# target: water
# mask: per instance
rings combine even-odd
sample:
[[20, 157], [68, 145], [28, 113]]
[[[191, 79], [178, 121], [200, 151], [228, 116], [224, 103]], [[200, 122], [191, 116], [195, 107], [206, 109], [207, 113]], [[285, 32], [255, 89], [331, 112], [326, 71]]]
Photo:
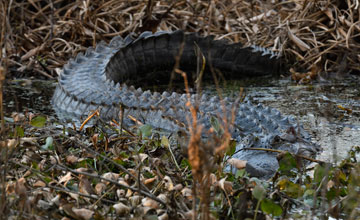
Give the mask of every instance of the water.
[[17, 112], [25, 113], [26, 112], [31, 112], [37, 114], [43, 114], [49, 116], [54, 116], [54, 112], [50, 103], [50, 100], [55, 88], [57, 82], [54, 80], [42, 80], [20, 79], [14, 80], [8, 80], [4, 87], [3, 95], [4, 99], [4, 109], [6, 117], [10, 117], [12, 113]]
[[[249, 99], [254, 103], [259, 103], [276, 108], [286, 115], [294, 115], [300, 124], [303, 124], [304, 128], [313, 136], [313, 139], [323, 147], [323, 151], [317, 158], [321, 160], [337, 162], [346, 157], [349, 149], [355, 145], [360, 145], [360, 89], [358, 81], [351, 79], [331, 82], [331, 81], [319, 83], [311, 85], [297, 85], [288, 79], [278, 80], [280, 79], [269, 79], [268, 81], [262, 82], [253, 82], [244, 87], [244, 92]], [[225, 94], [234, 94], [234, 91], [238, 91], [243, 84], [234, 83], [234, 85], [228, 86], [223, 90]]]
[[[259, 103], [279, 109], [283, 113], [289, 115], [294, 115], [297, 119], [314, 138], [314, 140], [322, 146], [324, 150], [318, 157], [318, 159], [328, 161], [338, 161], [346, 156], [349, 149], [355, 145], [360, 145], [360, 88], [357, 80], [342, 80], [317, 83], [313, 85], [297, 85], [293, 82], [287, 79], [267, 79], [259, 81], [257, 79], [248, 81], [239, 81], [233, 82], [222, 89], [225, 96], [233, 96], [239, 92], [240, 88], [244, 88], [244, 94], [254, 103]], [[27, 112], [39, 113], [53, 117], [54, 113], [51, 107], [50, 102], [56, 83], [55, 81], [32, 80], [14, 80], [9, 82], [5, 85], [4, 96], [4, 102], [5, 116], [10, 117], [12, 112]], [[215, 86], [205, 86], [205, 91], [209, 93], [215, 93]]]

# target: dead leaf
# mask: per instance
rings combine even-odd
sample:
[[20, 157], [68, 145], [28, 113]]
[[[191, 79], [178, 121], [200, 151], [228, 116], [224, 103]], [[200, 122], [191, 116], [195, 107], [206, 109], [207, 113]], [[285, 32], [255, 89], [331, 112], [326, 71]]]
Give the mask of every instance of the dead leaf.
[[157, 218], [160, 220], [168, 220], [169, 218], [168, 214], [166, 212], [164, 213]]
[[116, 214], [120, 216], [124, 216], [129, 214], [131, 209], [129, 209], [131, 208], [127, 206], [120, 202], [121, 203], [118, 203], [114, 205], [113, 206], [114, 210], [115, 209]]
[[218, 183], [218, 185], [224, 192], [228, 194], [232, 194], [233, 192], [232, 183], [230, 181], [226, 181], [226, 178], [222, 178]]
[[190, 210], [184, 213], [186, 219], [193, 219], [195, 213], [194, 210]]
[[25, 61], [29, 59], [31, 57], [36, 55], [42, 50], [43, 50], [46, 43], [45, 41], [44, 43], [39, 46], [34, 48], [30, 50], [25, 54], [21, 57], [21, 61]]
[[158, 195], [157, 198], [158, 198], [164, 202], [165, 203], [167, 203], [167, 196], [164, 194], [162, 193]]
[[116, 192], [118, 198], [124, 198], [126, 193], [124, 189], [118, 189]]
[[143, 199], [142, 200], [142, 205], [145, 207], [149, 207], [153, 209], [157, 209], [159, 208], [159, 204], [158, 202], [151, 199], [147, 197]]
[[144, 183], [147, 187], [151, 187], [154, 182], [155, 184], [156, 179], [157, 181], [157, 176], [155, 176], [155, 177], [147, 179], [144, 180]]
[[288, 27], [288, 35], [291, 40], [303, 51], [305, 51], [310, 50], [310, 46], [309, 46], [299, 38], [291, 32], [291, 31]]
[[211, 173], [209, 176], [209, 183], [212, 187], [216, 182], [217, 184], [217, 178], [215, 174]]
[[181, 191], [183, 188], [182, 184], [179, 184], [175, 185], [176, 186], [172, 189], [175, 191]]
[[45, 187], [46, 185], [44, 182], [39, 180], [40, 181], [35, 182], [33, 185], [33, 187]]
[[59, 183], [60, 184], [65, 183], [62, 185], [66, 186], [68, 181], [70, 181], [72, 179], [71, 172], [68, 172], [66, 175], [60, 178]]
[[106, 185], [104, 183], [100, 182], [101, 183], [97, 183], [95, 187], [95, 190], [97, 195], [101, 195], [105, 190], [106, 189]]
[[138, 162], [142, 162], [148, 158], [148, 155], [143, 153], [141, 153], [137, 155], [132, 156], [134, 157], [134, 160], [135, 158]]
[[7, 182], [6, 188], [6, 192], [8, 195], [11, 194], [15, 193], [15, 184], [17, 184], [13, 182], [9, 182], [8, 184]]
[[93, 215], [94, 215], [94, 211], [88, 209], [82, 208], [79, 209], [74, 207], [73, 206], [72, 210], [76, 217], [77, 216], [79, 219], [86, 220], [92, 219]]
[[237, 169], [242, 169], [246, 168], [247, 161], [241, 160], [236, 158], [232, 158], [227, 161], [230, 165], [235, 167]]
[[87, 176], [81, 175], [80, 176], [79, 191], [82, 193], [89, 195], [96, 195], [96, 193], [89, 180]]
[[329, 190], [333, 187], [335, 186], [335, 182], [331, 180], [329, 180], [329, 182], [327, 184], [327, 190]]
[[173, 183], [170, 177], [169, 176], [165, 176], [163, 180], [164, 184], [165, 184], [165, 188], [169, 191], [173, 190], [174, 186], [173, 187]]
[[132, 196], [133, 195], [133, 191], [131, 189], [127, 189], [127, 191], [125, 197], [128, 198]]
[[191, 200], [193, 198], [192, 195], [192, 190], [191, 189], [186, 187], [187, 188], [185, 188], [182, 190], [181, 191], [182, 195], [188, 199]]
[[26, 185], [26, 181], [25, 178], [21, 178], [17, 180], [15, 187], [15, 192], [19, 197], [26, 196], [26, 193], [27, 189], [25, 183]]
[[141, 203], [142, 197], [143, 196], [135, 195], [129, 198], [129, 199], [131, 203], [131, 204], [133, 207], [137, 206]]
[[66, 162], [70, 164], [74, 164], [78, 162], [79, 158], [73, 155], [70, 155], [66, 156]]
[[[102, 178], [107, 179], [114, 181], [117, 181], [119, 179], [120, 175], [116, 173], [110, 172], [104, 174], [103, 173]], [[105, 180], [103, 180], [101, 181], [107, 183], [105, 184], [109, 184], [111, 183]], [[126, 184], [127, 186], [127, 183]]]

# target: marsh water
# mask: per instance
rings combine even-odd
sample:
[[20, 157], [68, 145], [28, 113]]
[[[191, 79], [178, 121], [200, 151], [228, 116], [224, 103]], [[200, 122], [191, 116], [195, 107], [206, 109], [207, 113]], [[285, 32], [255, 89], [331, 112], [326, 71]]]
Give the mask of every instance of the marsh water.
[[[318, 157], [317, 159], [336, 162], [345, 157], [349, 149], [353, 146], [360, 144], [360, 91], [359, 82], [353, 79], [319, 82], [308, 85], [298, 85], [289, 79], [268, 79], [264, 80], [236, 81], [227, 85], [221, 89], [224, 96], [236, 96], [243, 87], [243, 94], [254, 103], [258, 103], [279, 109], [283, 114], [290, 115], [294, 115], [300, 124], [303, 124], [304, 127], [323, 148], [323, 152]], [[9, 80], [5, 86], [4, 93], [4, 103], [5, 115], [9, 121], [12, 112], [29, 112], [38, 113], [49, 116], [52, 118], [56, 117], [51, 107], [50, 100], [56, 85], [56, 81], [41, 80]], [[216, 88], [213, 86], [205, 86], [204, 91], [208, 93], [216, 93]]]

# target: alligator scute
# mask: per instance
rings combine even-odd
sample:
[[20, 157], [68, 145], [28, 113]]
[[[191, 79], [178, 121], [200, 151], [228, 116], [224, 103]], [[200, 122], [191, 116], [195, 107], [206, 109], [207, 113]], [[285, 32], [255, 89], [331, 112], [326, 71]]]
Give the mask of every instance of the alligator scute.
[[[146, 124], [172, 132], [181, 131], [187, 132], [188, 119], [190, 115], [187, 105], [188, 97], [184, 94], [164, 92], [163, 93], [144, 91], [139, 87], [151, 81], [151, 85], [157, 81], [168, 82], [175, 63], [175, 57], [179, 55], [180, 48], [182, 48], [180, 63], [180, 69], [189, 72], [196, 70], [197, 58], [194, 48], [196, 43], [207, 60], [207, 69], [218, 69], [228, 79], [272, 75], [278, 74], [281, 70], [281, 61], [276, 53], [260, 47], [244, 47], [237, 43], [232, 43], [225, 40], [215, 40], [212, 36], [202, 37], [194, 33], [185, 33], [181, 31], [173, 32], [145, 32], [135, 39], [129, 36], [124, 39], [116, 37], [108, 44], [100, 42], [95, 49], [89, 47], [84, 54], [80, 53], [75, 59], [71, 59], [64, 67], [59, 77], [59, 82], [51, 102], [60, 119], [84, 117], [96, 109], [100, 109], [100, 115], [104, 120], [118, 119], [121, 105], [124, 110], [123, 115], [124, 125], [129, 126], [135, 123], [127, 116], [131, 115]], [[314, 156], [319, 149], [318, 145], [312, 142], [309, 134], [296, 121], [292, 116], [283, 116], [278, 110], [260, 105], [254, 105], [247, 101], [238, 103], [228, 99], [222, 103], [227, 111], [223, 112], [219, 97], [214, 96], [191, 94], [190, 101], [194, 104], [198, 100], [198, 122], [206, 129], [211, 128], [211, 119], [221, 117], [231, 117], [231, 109], [235, 107], [235, 119], [233, 124], [228, 127], [237, 144], [238, 153], [233, 156], [247, 161], [247, 169], [253, 176], [269, 177], [279, 168], [275, 153], [239, 149], [255, 147], [262, 148], [272, 148]], [[212, 79], [211, 74], [206, 74], [203, 80]], [[290, 135], [294, 138], [282, 138]]]

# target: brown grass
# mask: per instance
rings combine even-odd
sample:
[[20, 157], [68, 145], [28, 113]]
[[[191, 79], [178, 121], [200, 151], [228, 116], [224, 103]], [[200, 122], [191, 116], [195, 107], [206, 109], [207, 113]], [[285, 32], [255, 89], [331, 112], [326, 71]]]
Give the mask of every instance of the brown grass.
[[182, 29], [192, 32], [198, 32], [204, 35], [214, 34], [219, 38], [225, 38], [248, 45], [253, 44], [264, 46], [281, 53], [288, 59], [290, 66], [295, 68], [295, 72], [306, 72], [311, 70], [317, 73], [326, 72], [344, 74], [350, 71], [356, 72], [360, 69], [358, 52], [359, 48], [359, 4], [357, 0], [342, 1], [328, 0], [310, 1], [306, 0], [274, 1], [240, 1], [236, 0], [192, 1], [177, 0], [171, 3], [163, 0], [149, 2], [140, 0], [123, 1], [113, 0], [74, 1], [64, 0], [53, 1], [36, 0], [32, 1], [11, 1], [2, 8], [2, 16], [7, 15], [8, 22], [4, 21], [7, 25], [3, 26], [6, 31], [4, 48], [9, 58], [9, 64], [13, 72], [18, 71], [24, 73], [32, 72], [36, 75], [40, 75], [50, 78], [56, 76], [56, 68], [61, 67], [71, 57], [102, 40], [108, 41], [113, 37], [118, 35], [125, 36], [131, 32], [139, 33], [145, 30], [171, 30]]
[[[357, 73], [360, 69], [358, 52], [359, 48], [359, 4], [357, 0], [339, 1], [322, 0], [316, 1], [297, 0], [281, 1], [242, 1], [234, 0], [190, 1], [180, 0], [169, 2], [164, 0], [154, 1], [143, 1], [137, 0], [127, 1], [111, 0], [75, 1], [65, 0], [49, 1], [39, 0], [25, 1], [1, 1], [1, 35], [0, 90], [7, 73], [11, 76], [29, 76], [55, 78], [58, 71], [69, 59], [90, 46], [94, 46], [101, 40], [109, 41], [113, 37], [119, 35], [124, 36], [133, 32], [138, 34], [146, 30], [172, 30], [183, 29], [190, 32], [198, 32], [204, 35], [214, 34], [219, 38], [225, 38], [248, 45], [254, 44], [269, 48], [282, 54], [289, 62], [294, 78], [303, 81], [314, 78], [320, 73], [335, 73], [343, 75], [351, 71]], [[192, 210], [188, 216], [197, 219], [196, 209], [203, 219], [211, 219], [209, 207], [211, 187], [215, 186], [222, 189], [226, 197], [232, 191], [231, 184], [212, 175], [212, 158], [208, 158], [207, 148], [201, 139], [201, 128], [196, 123], [196, 112], [192, 106], [193, 123], [190, 128], [191, 135], [188, 150], [189, 162], [192, 166], [193, 186]], [[133, 184], [132, 187], [104, 178], [97, 174], [93, 174], [60, 166], [53, 158], [42, 155], [44, 161], [53, 161], [54, 176], [62, 175], [65, 170], [80, 180], [81, 196], [107, 202], [103, 197], [92, 197], [87, 194], [94, 194], [88, 179], [92, 178], [106, 181], [106, 184], [114, 184], [107, 190], [113, 192], [115, 187], [128, 189], [156, 202], [173, 212], [180, 212], [181, 204], [172, 206], [150, 193], [147, 188], [141, 185], [140, 178], [145, 171], [141, 170], [142, 163], [132, 170], [136, 175], [129, 174], [126, 168], [121, 172], [129, 176], [124, 183]], [[4, 157], [1, 164], [2, 168], [1, 190], [2, 194], [0, 211], [9, 210], [5, 201], [5, 175], [8, 170], [6, 162], [8, 158]], [[230, 138], [229, 131], [225, 131], [224, 138], [214, 145], [214, 154], [222, 154], [229, 144]], [[17, 178], [14, 194], [26, 197], [26, 183], [24, 178]], [[79, 217], [72, 209], [67, 213], [68, 201], [62, 201], [61, 205], [68, 216]], [[46, 183], [46, 186], [52, 189], [67, 192], [67, 188], [62, 188]], [[29, 204], [23, 204], [19, 211], [30, 214]], [[178, 199], [180, 194], [171, 190], [162, 190]], [[1, 113], [2, 131], [5, 130], [2, 108], [0, 108]], [[196, 207], [196, 197], [201, 198], [200, 207]], [[39, 172], [28, 166], [24, 168], [35, 173]], [[156, 178], [165, 179], [159, 171]], [[13, 193], [10, 189], [6, 189], [8, 194]], [[0, 93], [0, 103], [2, 103], [2, 93]], [[62, 159], [70, 166], [71, 162]], [[169, 175], [175, 173], [169, 169]], [[81, 154], [76, 156], [87, 158]], [[107, 141], [101, 140], [107, 146]], [[16, 163], [11, 162], [11, 167]], [[23, 166], [20, 162], [17, 166]], [[176, 179], [175, 174], [171, 178]]]

